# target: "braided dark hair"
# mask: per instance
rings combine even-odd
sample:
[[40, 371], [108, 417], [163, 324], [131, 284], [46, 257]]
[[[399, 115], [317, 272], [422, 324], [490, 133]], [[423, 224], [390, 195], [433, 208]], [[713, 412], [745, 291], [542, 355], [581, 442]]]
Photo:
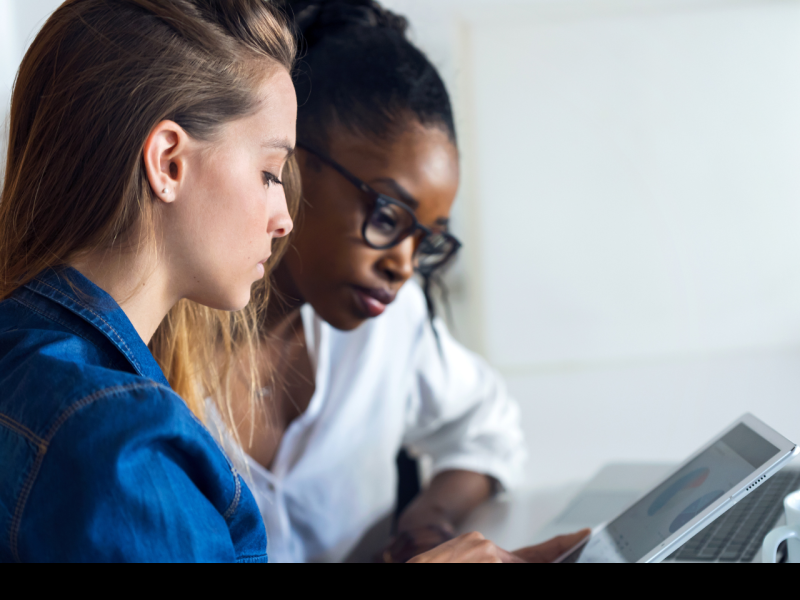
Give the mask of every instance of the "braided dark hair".
[[[456, 143], [456, 133], [451, 102], [445, 85], [436, 69], [422, 52], [407, 39], [408, 20], [386, 9], [374, 0], [284, 0], [283, 7], [294, 20], [303, 56], [293, 74], [298, 96], [298, 140], [328, 151], [330, 129], [334, 124], [343, 126], [355, 134], [389, 142], [415, 121], [424, 126], [439, 127]], [[432, 283], [440, 283], [436, 272], [420, 272], [431, 322], [436, 314], [431, 292]]]

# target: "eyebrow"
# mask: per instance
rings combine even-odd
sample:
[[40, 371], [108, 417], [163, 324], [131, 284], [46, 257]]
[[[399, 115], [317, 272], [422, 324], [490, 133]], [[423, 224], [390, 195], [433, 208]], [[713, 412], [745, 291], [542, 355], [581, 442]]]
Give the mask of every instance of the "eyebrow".
[[295, 152], [296, 148], [289, 141], [285, 139], [270, 139], [263, 142], [262, 145], [263, 148], [284, 150], [286, 152], [287, 158], [292, 156]]
[[381, 183], [391, 188], [398, 197], [396, 198], [409, 206], [414, 210], [419, 209], [419, 202], [406, 190], [394, 180], [390, 178], [380, 178], [372, 181], [369, 183]]

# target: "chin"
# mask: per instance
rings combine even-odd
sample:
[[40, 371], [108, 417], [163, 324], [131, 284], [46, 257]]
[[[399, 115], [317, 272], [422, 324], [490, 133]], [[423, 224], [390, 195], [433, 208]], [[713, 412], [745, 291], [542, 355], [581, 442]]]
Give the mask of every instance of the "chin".
[[339, 313], [330, 316], [320, 315], [328, 324], [338, 330], [346, 332], [356, 330], [369, 319], [348, 313]]
[[214, 310], [230, 312], [237, 312], [242, 310], [249, 304], [251, 297], [249, 287], [245, 292], [235, 295], [213, 297], [195, 298], [188, 298], [191, 300]]
[[337, 291], [326, 290], [312, 290], [316, 292], [305, 295], [305, 301], [309, 303], [320, 318], [335, 329], [346, 332], [356, 330], [369, 320], [368, 316], [359, 312], [350, 297], [349, 290], [343, 294]]
[[247, 307], [251, 300], [251, 295], [249, 287], [245, 294], [235, 299], [232, 298], [229, 305], [229, 308], [223, 309], [231, 312], [237, 312], [242, 310]]

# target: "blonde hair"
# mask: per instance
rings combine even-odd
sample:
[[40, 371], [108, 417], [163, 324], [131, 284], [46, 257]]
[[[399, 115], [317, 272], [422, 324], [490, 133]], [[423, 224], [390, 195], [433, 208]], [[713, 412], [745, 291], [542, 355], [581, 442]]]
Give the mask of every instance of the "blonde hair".
[[[294, 37], [282, 15], [264, 0], [67, 0], [50, 17], [23, 58], [13, 93], [5, 176], [0, 201], [0, 301], [47, 269], [62, 266], [85, 251], [99, 248], [116, 249], [135, 225], [142, 224], [153, 232], [151, 205], [155, 199], [144, 170], [143, 147], [152, 129], [162, 120], [174, 120], [195, 139], [210, 140], [221, 125], [253, 112], [257, 87], [276, 68], [292, 69], [296, 51]], [[230, 387], [234, 364], [249, 364], [252, 404], [258, 382], [253, 356], [257, 350], [256, 319], [270, 295], [268, 279], [256, 285], [252, 306], [236, 314], [217, 311], [183, 300], [172, 309], [149, 345], [174, 390], [184, 398], [191, 410], [204, 419], [204, 396], [213, 396], [229, 429], [236, 435], [230, 416]], [[299, 201], [299, 177], [292, 161], [285, 176], [290, 211], [295, 214]], [[269, 268], [277, 263], [288, 241], [277, 241]]]

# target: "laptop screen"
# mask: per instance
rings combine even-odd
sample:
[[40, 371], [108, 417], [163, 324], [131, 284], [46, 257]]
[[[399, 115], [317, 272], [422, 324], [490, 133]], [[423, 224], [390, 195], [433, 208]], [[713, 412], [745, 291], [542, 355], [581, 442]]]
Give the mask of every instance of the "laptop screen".
[[680, 470], [591, 538], [587, 544], [578, 549], [562, 562], [636, 562], [644, 557], [719, 499], [732, 491], [735, 486], [779, 453], [779, 449], [743, 424], [739, 424]]

